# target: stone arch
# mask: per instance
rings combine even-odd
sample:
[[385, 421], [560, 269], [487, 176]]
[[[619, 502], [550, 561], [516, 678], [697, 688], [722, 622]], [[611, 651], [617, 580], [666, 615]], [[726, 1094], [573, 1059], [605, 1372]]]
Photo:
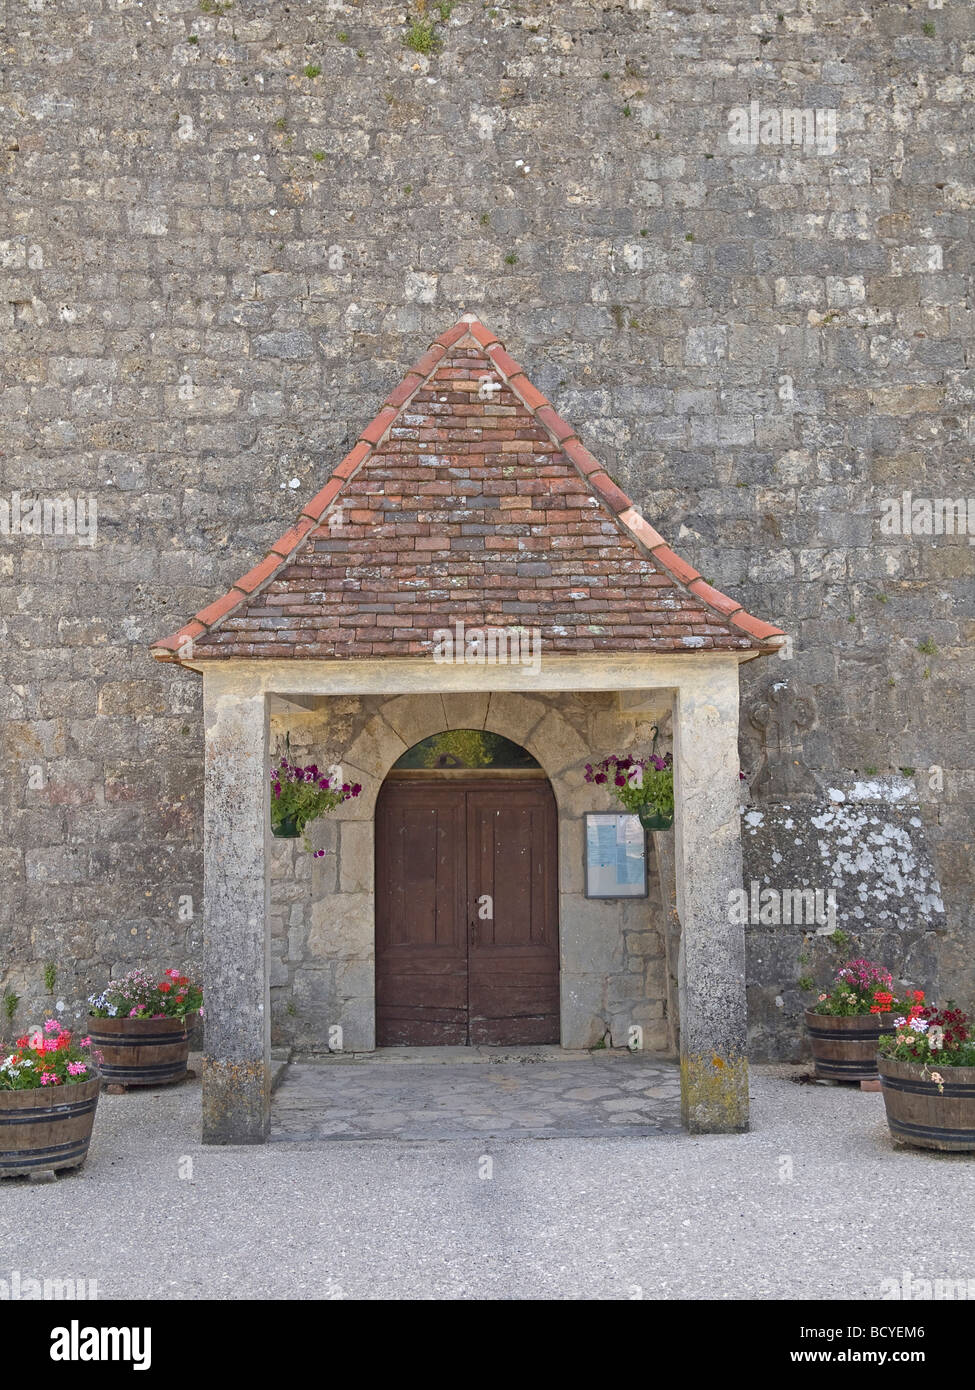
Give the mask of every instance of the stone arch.
[[[663, 927], [646, 921], [650, 905], [643, 900], [590, 900], [585, 895], [585, 812], [601, 808], [583, 774], [595, 748], [614, 746], [624, 726], [619, 715], [597, 701], [582, 719], [573, 719], [564, 697], [552, 692], [454, 693], [433, 689], [426, 693], [329, 697], [311, 717], [297, 716], [306, 731], [305, 747], [321, 763], [341, 762], [346, 780], [362, 782], [363, 793], [311, 827], [311, 842], [327, 852], [320, 860], [293, 850], [287, 888], [276, 908], [278, 937], [284, 948], [274, 978], [285, 986], [274, 1012], [278, 1036], [300, 1049], [320, 1049], [324, 1022], [344, 1021], [345, 1048], [366, 1051], [375, 1047], [376, 802], [381, 787], [397, 759], [421, 739], [456, 728], [478, 728], [504, 736], [524, 747], [539, 763], [553, 792], [558, 818], [559, 936], [562, 1044], [570, 1048], [590, 1047], [604, 1040], [625, 1041], [625, 1026], [634, 1019], [645, 1028], [654, 1050], [664, 1046], [664, 1021], [658, 1003], [667, 990], [657, 944]], [[285, 1014], [283, 999], [297, 1007], [293, 1014]]]
[[[390, 696], [378, 701], [341, 756], [346, 778], [363, 783], [363, 795], [338, 807], [322, 832], [334, 838], [336, 864], [312, 862], [313, 885], [308, 951], [328, 973], [328, 991], [320, 1006], [351, 1019], [345, 1046], [369, 1051], [375, 1044], [375, 811], [379, 790], [399, 756], [420, 740], [456, 728], [479, 728], [502, 735], [523, 746], [538, 761], [552, 789], [559, 819], [558, 874], [560, 904], [579, 891], [575, 863], [581, 838], [579, 795], [587, 749], [578, 734], [551, 701], [534, 695], [503, 692], [460, 694], [433, 692]], [[565, 959], [560, 912], [560, 958]], [[334, 887], [326, 888], [324, 874], [329, 873]]]
[[401, 754], [429, 736], [459, 728], [477, 728], [504, 736], [521, 745], [536, 759], [552, 786], [560, 816], [566, 811], [570, 792], [580, 777], [587, 750], [577, 733], [559, 711], [537, 696], [505, 692], [466, 694], [437, 693], [390, 696], [366, 724], [347, 751], [345, 763], [364, 787], [363, 796], [339, 809], [350, 819], [373, 818], [378, 790]]

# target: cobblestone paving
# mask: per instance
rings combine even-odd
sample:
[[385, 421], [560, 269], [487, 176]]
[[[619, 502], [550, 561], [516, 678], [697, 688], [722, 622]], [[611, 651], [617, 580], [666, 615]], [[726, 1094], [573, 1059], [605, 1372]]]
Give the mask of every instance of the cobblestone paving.
[[502, 1049], [444, 1049], [445, 1060], [414, 1060], [400, 1052], [350, 1059], [326, 1059], [289, 1065], [273, 1100], [271, 1139], [281, 1141], [324, 1139], [389, 1139], [423, 1141], [499, 1136], [510, 1138], [548, 1137], [635, 1136], [680, 1131], [679, 1072], [674, 1063], [622, 1053], [609, 1055], [517, 1053]]

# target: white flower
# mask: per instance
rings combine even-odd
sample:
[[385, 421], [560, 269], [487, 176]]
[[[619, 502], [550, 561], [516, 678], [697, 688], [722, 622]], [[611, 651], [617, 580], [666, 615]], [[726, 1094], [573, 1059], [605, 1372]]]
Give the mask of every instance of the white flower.
[[900, 1016], [894, 1019], [894, 1026], [897, 1028], [901, 1028], [905, 1026], [907, 1021], [904, 1016]]
[[925, 1033], [928, 1028], [928, 1022], [916, 1017], [910, 1020], [909, 1026], [915, 1033]]

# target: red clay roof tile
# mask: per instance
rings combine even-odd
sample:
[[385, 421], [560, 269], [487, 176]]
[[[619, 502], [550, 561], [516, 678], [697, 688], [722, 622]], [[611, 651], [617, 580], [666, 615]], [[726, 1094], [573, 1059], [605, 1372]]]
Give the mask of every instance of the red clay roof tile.
[[631, 500], [609, 477], [605, 472], [600, 471], [589, 475], [588, 480], [589, 485], [610, 508], [616, 515], [633, 508]]
[[576, 430], [562, 419], [550, 405], [541, 407], [536, 411], [536, 417], [556, 442], [561, 443], [576, 436]]
[[550, 406], [548, 399], [532, 385], [525, 373], [522, 371], [512, 375], [508, 382], [508, 384], [529, 410], [534, 411], [542, 407]]
[[[766, 650], [780, 630], [747, 614], [671, 550], [488, 329], [468, 315], [433, 342], [359, 437], [358, 442], [263, 560], [177, 632], [152, 645], [153, 655], [171, 661], [195, 657], [321, 658], [430, 653], [435, 630], [461, 620], [467, 627], [539, 627], [550, 651], [561, 652], [649, 650], [655, 652]], [[341, 525], [321, 525], [341, 496]], [[495, 371], [505, 380], [486, 392], [479, 381]]]

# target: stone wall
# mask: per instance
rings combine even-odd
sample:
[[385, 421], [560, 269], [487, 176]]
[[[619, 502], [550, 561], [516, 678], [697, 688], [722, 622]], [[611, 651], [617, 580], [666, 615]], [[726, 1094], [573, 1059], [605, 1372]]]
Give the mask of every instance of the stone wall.
[[[0, 520], [20, 495], [95, 500], [98, 538], [0, 534], [2, 785], [0, 984], [26, 996], [19, 1018], [84, 996], [112, 969], [195, 958], [202, 882], [201, 711], [197, 677], [151, 667], [145, 645], [220, 593], [264, 553], [426, 343], [465, 310], [478, 311], [672, 543], [720, 587], [795, 637], [788, 666], [817, 696], [820, 722], [800, 735], [806, 762], [826, 779], [911, 766], [948, 916], [930, 967], [960, 999], [975, 999], [971, 896], [972, 550], [965, 536], [881, 531], [885, 499], [956, 497], [971, 490], [972, 20], [971, 7], [786, 0], [757, 11], [733, 1], [456, 4], [429, 55], [410, 49], [401, 5], [97, 0], [27, 0], [6, 7], [4, 154], [8, 208], [0, 248], [0, 397], [4, 435]], [[825, 114], [803, 145], [777, 144], [771, 113], [795, 107]], [[734, 109], [764, 113], [765, 144], [730, 144]], [[776, 658], [744, 668], [746, 699], [762, 692]], [[46, 961], [59, 970], [53, 996], [42, 983]], [[747, 735], [745, 768], [760, 765]]]
[[[810, 1051], [803, 1027], [803, 1010], [832, 982], [838, 967], [854, 956], [887, 963], [899, 991], [928, 987], [936, 976], [946, 923], [944, 905], [914, 785], [902, 776], [888, 779], [859, 780], [828, 788], [821, 802], [802, 799], [781, 804], [762, 802], [745, 809], [743, 828], [744, 877], [750, 908], [746, 936], [749, 989], [749, 1055], [770, 1060], [796, 1060]], [[762, 893], [773, 890], [762, 905]]]
[[593, 756], [647, 744], [648, 718], [620, 712], [615, 693], [566, 696], [484, 695], [322, 697], [313, 713], [275, 715], [271, 722], [275, 752], [324, 767], [341, 765], [345, 779], [362, 781], [363, 793], [309, 827], [308, 841], [325, 855], [314, 859], [298, 841], [276, 841], [272, 856], [271, 949], [272, 1040], [306, 1053], [330, 1049], [330, 1028], [341, 1027], [341, 1046], [350, 1052], [375, 1046], [374, 981], [374, 812], [383, 778], [397, 758], [417, 741], [450, 728], [487, 728], [522, 744], [541, 764], [551, 781], [559, 813], [559, 884], [562, 1045], [569, 1047], [626, 1046], [631, 1026], [640, 1026], [647, 1051], [674, 1052], [676, 1019], [669, 996], [667, 943], [659, 877], [653, 852], [649, 854], [647, 899], [587, 900], [584, 893], [584, 812], [617, 809], [611, 794], [584, 781], [584, 766]]

